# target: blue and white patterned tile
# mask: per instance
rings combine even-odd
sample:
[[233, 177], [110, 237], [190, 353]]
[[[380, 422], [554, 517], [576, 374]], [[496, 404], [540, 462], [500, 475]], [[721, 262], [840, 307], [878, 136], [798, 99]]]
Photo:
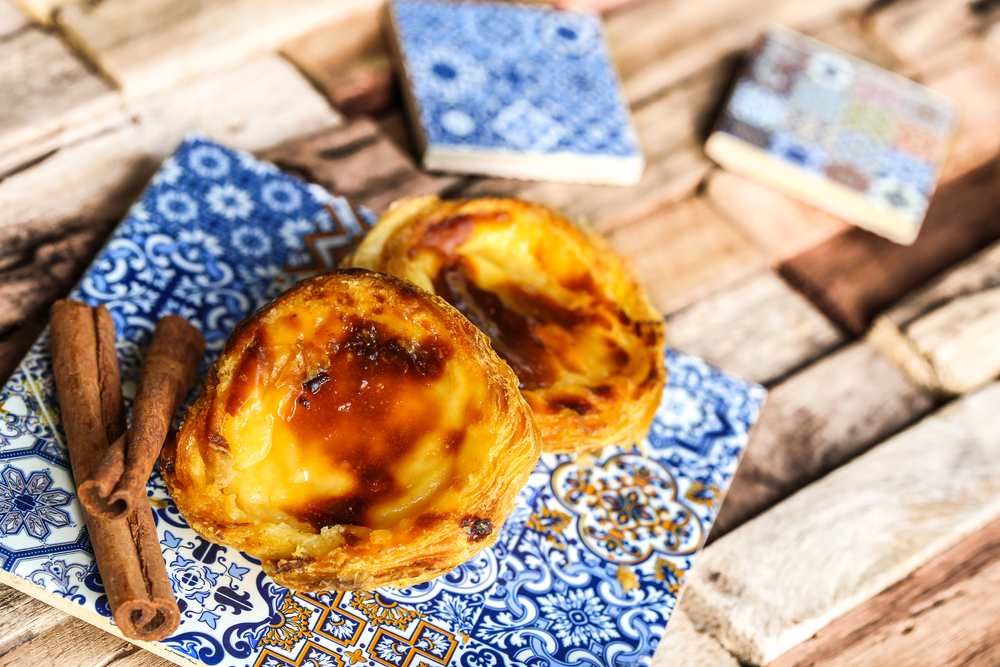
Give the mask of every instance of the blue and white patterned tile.
[[525, 166], [549, 156], [572, 156], [623, 161], [641, 165], [642, 156], [629, 111], [605, 38], [599, 15], [506, 3], [460, 3], [429, 0], [396, 0], [390, 7], [406, 76], [428, 151], [452, 151], [484, 157], [476, 166], [489, 172], [491, 156], [523, 157]]
[[[496, 545], [439, 579], [405, 589], [371, 592], [298, 594], [272, 584], [252, 557], [202, 539], [189, 528], [170, 499], [156, 470], [147, 487], [168, 572], [182, 611], [181, 627], [161, 645], [181, 664], [250, 666], [381, 664], [386, 665], [536, 665], [625, 665], [648, 664], [703, 537], [707, 534], [765, 394], [761, 388], [715, 370], [702, 361], [668, 350], [669, 381], [645, 446], [646, 456], [609, 447], [590, 467], [563, 456], [545, 455], [533, 472]], [[109, 307], [115, 323], [125, 392], [130, 398], [155, 321], [166, 312], [184, 313], [210, 341], [199, 384], [235, 323], [296, 281], [332, 267], [369, 228], [374, 217], [323, 191], [281, 174], [272, 166], [193, 134], [167, 161], [86, 273], [72, 297]], [[99, 617], [108, 629], [114, 624], [74, 494], [53, 385], [47, 335], [43, 335], [0, 393], [0, 578], [55, 603], [71, 602], [88, 621]]]

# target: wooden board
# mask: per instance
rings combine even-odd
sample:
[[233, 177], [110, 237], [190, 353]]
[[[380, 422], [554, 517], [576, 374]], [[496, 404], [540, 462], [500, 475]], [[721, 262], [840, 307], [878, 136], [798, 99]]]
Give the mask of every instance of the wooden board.
[[198, 129], [217, 140], [237, 148], [259, 151], [298, 135], [311, 133], [340, 124], [341, 118], [285, 59], [271, 56], [176, 89], [167, 94], [128, 106], [132, 121], [117, 129], [65, 148], [36, 165], [0, 181], [0, 240], [9, 245], [15, 241], [53, 233], [59, 230], [119, 219], [166, 155], [175, 147], [187, 130]]
[[50, 25], [52, 22], [52, 16], [55, 9], [59, 6], [65, 3], [66, 0], [13, 0], [31, 19], [44, 25]]
[[705, 298], [667, 318], [667, 340], [670, 345], [685, 352], [704, 358], [718, 367], [759, 383], [768, 384], [797, 368], [825, 354], [843, 342], [843, 335], [804, 299], [770, 271], [762, 270], [749, 275], [732, 286]]
[[963, 175], [1000, 155], [1000, 125], [997, 121], [1000, 116], [1000, 66], [996, 66], [987, 58], [979, 57], [953, 70], [928, 79], [925, 85], [959, 102], [961, 115], [959, 128], [941, 176], [942, 182], [947, 182]]
[[348, 116], [373, 113], [385, 110], [397, 103], [394, 75], [382, 36], [381, 13], [373, 8], [320, 28], [282, 46], [281, 53], [292, 61], [341, 112]]
[[995, 521], [916, 570], [900, 582], [842, 616], [807, 641], [771, 663], [770, 667], [859, 667], [863, 665], [879, 665], [955, 667], [994, 667], [1000, 663], [1000, 644], [997, 640], [997, 619], [1000, 615], [1000, 521]]
[[402, 197], [419, 195], [438, 194], [454, 183], [456, 179], [432, 177], [417, 169], [411, 158], [403, 153], [371, 120], [361, 118], [341, 127], [289, 142], [259, 154], [262, 158], [273, 162], [289, 173], [322, 186], [329, 191], [348, 197], [353, 203], [366, 206], [380, 213], [392, 202]]
[[67, 615], [42, 602], [4, 585], [0, 585], [0, 655], [4, 655], [15, 647], [37, 636], [47, 632], [67, 619]]
[[714, 206], [742, 229], [777, 263], [794, 257], [850, 229], [850, 225], [835, 217], [740, 176], [721, 170], [715, 170], [707, 182], [707, 193]]
[[1000, 383], [995, 383], [950, 405], [833, 472], [706, 548], [688, 581], [685, 601], [691, 617], [701, 623], [740, 659], [760, 666], [808, 639], [839, 616], [904, 577], [962, 538], [1000, 516], [1000, 419]]
[[218, 0], [211, 2], [196, 0], [104, 0], [99, 3], [79, 2], [63, 6], [56, 16], [57, 23], [77, 47], [119, 84], [126, 96], [134, 97], [160, 90], [197, 75], [244, 61], [251, 57], [277, 50], [282, 44], [319, 26], [377, 4], [381, 0]]
[[712, 208], [705, 198], [697, 197], [667, 208], [633, 224], [615, 230], [607, 236], [608, 241], [619, 252], [632, 258], [638, 277], [649, 293], [654, 305], [664, 314], [671, 314], [720, 289], [751, 274], [765, 264], [765, 258], [742, 233]]
[[864, 22], [873, 37], [890, 49], [905, 65], [904, 73], [910, 74], [944, 66], [952, 62], [969, 58], [978, 51], [977, 36], [988, 22], [987, 11], [976, 11], [969, 0], [900, 0], [877, 8]]
[[962, 394], [984, 385], [1000, 375], [1000, 243], [996, 243], [910, 294], [876, 321], [868, 337], [871, 344], [880, 350], [914, 380], [932, 391], [948, 394]]
[[22, 29], [28, 25], [28, 19], [24, 12], [9, 0], [0, 0], [0, 38], [6, 37]]
[[80, 665], [106, 665], [136, 650], [125, 641], [75, 618], [64, 616], [65, 620], [44, 634], [31, 639], [19, 645], [0, 657], [0, 667], [21, 667], [27, 665], [52, 665], [58, 663]]
[[672, 614], [666, 630], [657, 647], [651, 662], [651, 667], [739, 667], [736, 659], [708, 634], [698, 629], [685, 612], [683, 598]]
[[[87, 124], [93, 119], [114, 109], [120, 102], [118, 94], [106, 80], [95, 74], [56, 37], [39, 28], [31, 27], [22, 30], [0, 41], [0, 111], [0, 176], [25, 162], [103, 128], [102, 122]], [[47, 139], [31, 149], [19, 151], [16, 157], [9, 153], [39, 139]]]
[[824, 358], [773, 388], [709, 537], [710, 542], [729, 532], [928, 413], [935, 406], [931, 394], [911, 382], [896, 368], [871, 347], [862, 343], [854, 343]]
[[912, 246], [900, 246], [861, 229], [851, 229], [810, 250], [782, 263], [779, 268], [780, 274], [815, 303], [820, 310], [848, 331], [857, 335], [863, 334], [877, 315], [908, 292], [948, 267], [1000, 238], [1000, 192], [996, 186], [995, 163], [990, 163], [939, 187], [919, 237]]
[[681, 81], [702, 73], [747, 47], [770, 21], [808, 32], [836, 22], [843, 13], [864, 8], [870, 0], [833, 0], [826, 2], [803, 2], [799, 0], [757, 0], [753, 2], [737, 2], [733, 0], [649, 0], [611, 14], [606, 21], [609, 38], [624, 82], [627, 98], [634, 104], [649, 100]]

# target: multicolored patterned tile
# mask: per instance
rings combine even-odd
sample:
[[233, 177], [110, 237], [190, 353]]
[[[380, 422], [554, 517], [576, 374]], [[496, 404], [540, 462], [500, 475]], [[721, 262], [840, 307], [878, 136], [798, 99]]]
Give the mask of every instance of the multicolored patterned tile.
[[425, 168], [529, 179], [571, 181], [632, 185], [641, 177], [644, 160], [598, 14], [505, 3], [451, 2], [436, 0], [396, 0], [389, 5], [398, 65], [401, 70], [409, 108], [422, 148]]
[[706, 146], [706, 153], [726, 168], [755, 178], [900, 243], [911, 243], [916, 238], [957, 127], [957, 105], [922, 86], [791, 31], [775, 27], [757, 41]]
[[[437, 580], [402, 590], [386, 588], [373, 592], [294, 593], [269, 581], [254, 558], [197, 537], [178, 512], [155, 470], [148, 487], [161, 546], [184, 620], [172, 638], [142, 646], [180, 664], [243, 666], [438, 665], [601, 665], [648, 664], [692, 562], [716, 514], [765, 395], [762, 388], [716, 370], [695, 358], [668, 351], [669, 382], [645, 446], [646, 455], [608, 447], [592, 465], [580, 465], [566, 456], [545, 455], [534, 470], [496, 546]], [[165, 313], [182, 313], [206, 335], [208, 352], [200, 370], [203, 378], [236, 322], [297, 280], [332, 267], [371, 224], [373, 216], [315, 186], [306, 185], [247, 155], [191, 135], [165, 164], [81, 280], [72, 297], [110, 308], [119, 340], [119, 358], [126, 395], [134, 391], [142, 355], [158, 318]], [[111, 632], [116, 631], [75, 496], [53, 383], [47, 336], [43, 335], [0, 393], [0, 580]]]

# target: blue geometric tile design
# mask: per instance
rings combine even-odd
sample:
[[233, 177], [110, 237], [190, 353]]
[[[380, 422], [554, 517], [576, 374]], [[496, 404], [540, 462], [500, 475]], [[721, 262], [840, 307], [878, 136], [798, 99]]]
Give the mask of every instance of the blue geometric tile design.
[[596, 14], [504, 3], [461, 3], [421, 0], [396, 0], [389, 5], [407, 79], [427, 145], [469, 151], [641, 158], [641, 152], [613, 61], [605, 41], [600, 17]]
[[[242, 666], [439, 665], [633, 665], [649, 663], [696, 553], [711, 524], [765, 394], [762, 388], [718, 371], [699, 360], [668, 350], [669, 384], [645, 446], [647, 455], [608, 447], [592, 465], [579, 465], [567, 456], [543, 455], [495, 546], [439, 579], [405, 589], [346, 593], [293, 593], [270, 582], [254, 558], [202, 539], [188, 527], [167, 494], [163, 479], [155, 470], [148, 487], [161, 546], [183, 619], [176, 634], [151, 648], [182, 664]], [[72, 297], [110, 308], [119, 340], [119, 359], [126, 394], [134, 392], [142, 353], [160, 315], [180, 312], [205, 334], [208, 344], [202, 379], [235, 323], [295, 281], [330, 267], [363, 235], [374, 217], [319, 189], [289, 178], [270, 165], [190, 135], [163, 167], [90, 267]], [[53, 382], [47, 335], [42, 336], [0, 393], [0, 579], [111, 631], [113, 622], [74, 491]]]
[[777, 28], [764, 34], [751, 50], [748, 60], [718, 121], [717, 129], [752, 145], [810, 175], [839, 184], [860, 195], [879, 208], [891, 211], [917, 226], [923, 219], [958, 123], [958, 113], [954, 103], [913, 82], [792, 31]]

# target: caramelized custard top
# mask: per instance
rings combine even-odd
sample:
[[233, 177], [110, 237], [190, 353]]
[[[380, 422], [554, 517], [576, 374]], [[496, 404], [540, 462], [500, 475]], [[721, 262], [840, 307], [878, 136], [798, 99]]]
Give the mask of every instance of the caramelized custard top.
[[[467, 361], [469, 351], [455, 345], [452, 331], [433, 316], [441, 307], [399, 282], [399, 291], [393, 294], [382, 288], [366, 293], [341, 294], [336, 298], [303, 298], [273, 311], [242, 334], [249, 342], [233, 367], [223, 414], [212, 421], [221, 427], [209, 439], [223, 440], [233, 456], [236, 474], [229, 487], [243, 511], [269, 521], [293, 519], [303, 529], [318, 532], [329, 526], [348, 525], [380, 530], [414, 517], [433, 504], [435, 513], [448, 512], [447, 493], [484, 464], [486, 443], [492, 442], [479, 405], [496, 398]], [[384, 307], [392, 299], [397, 308]]]
[[650, 320], [648, 309], [636, 300], [635, 284], [610, 285], [599, 277], [611, 274], [605, 258], [566, 221], [546, 219], [545, 209], [511, 202], [506, 209], [469, 210], [474, 202], [441, 202], [426, 218], [400, 233], [407, 236], [410, 248], [405, 259], [412, 270], [394, 271], [391, 259], [388, 271], [419, 281], [418, 272], [429, 277], [433, 291], [453, 305], [490, 338], [494, 350], [512, 367], [533, 410], [553, 413], [567, 409], [582, 415], [595, 412], [598, 401], [622, 397], [648, 378], [659, 379], [658, 359], [661, 322]]

